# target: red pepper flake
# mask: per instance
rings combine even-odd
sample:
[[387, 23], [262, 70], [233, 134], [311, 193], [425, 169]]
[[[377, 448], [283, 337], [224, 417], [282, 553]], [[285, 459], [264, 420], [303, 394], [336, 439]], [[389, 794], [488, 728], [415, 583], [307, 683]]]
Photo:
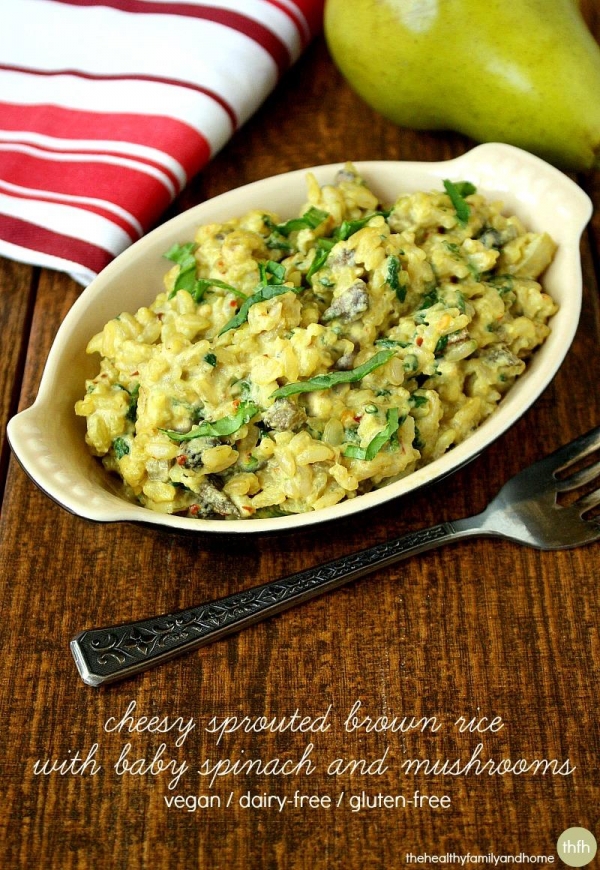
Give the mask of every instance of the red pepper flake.
[[362, 415], [355, 415], [353, 418], [355, 422], [359, 423], [361, 420], [362, 419]]
[[198, 504], [192, 504], [189, 508], [189, 512], [190, 516], [195, 517], [197, 516], [200, 510], [200, 508]]
[[236, 411], [239, 406], [241, 401], [239, 398], [235, 398], [232, 403]]
[[185, 465], [186, 461], [186, 456], [183, 454], [181, 454], [176, 457], [176, 461], [178, 465]]
[[422, 336], [418, 336], [415, 341], [415, 344], [420, 347], [423, 343], [423, 338]]
[[231, 300], [229, 304], [231, 308], [232, 307], [237, 307], [238, 305], [238, 304], [237, 300]]

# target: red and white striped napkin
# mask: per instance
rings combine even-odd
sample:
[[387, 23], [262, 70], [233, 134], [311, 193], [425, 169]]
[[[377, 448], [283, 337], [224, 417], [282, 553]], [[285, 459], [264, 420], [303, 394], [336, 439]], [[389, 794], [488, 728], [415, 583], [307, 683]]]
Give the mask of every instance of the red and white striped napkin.
[[2, 0], [0, 35], [0, 256], [67, 272], [85, 285], [112, 259], [154, 225], [171, 201], [260, 105], [321, 26], [323, 0], [31, 0]]

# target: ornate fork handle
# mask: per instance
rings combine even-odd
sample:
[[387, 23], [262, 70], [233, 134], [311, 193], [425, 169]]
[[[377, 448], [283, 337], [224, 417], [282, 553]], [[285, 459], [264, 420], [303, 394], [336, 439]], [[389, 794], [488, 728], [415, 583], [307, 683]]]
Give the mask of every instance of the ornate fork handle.
[[300, 572], [223, 598], [181, 611], [121, 625], [85, 630], [72, 639], [70, 646], [82, 679], [89, 685], [97, 686], [119, 680], [241, 630], [262, 620], [415, 553], [422, 552], [455, 539], [477, 533], [478, 529], [472, 520], [461, 520], [453, 523], [443, 523]]

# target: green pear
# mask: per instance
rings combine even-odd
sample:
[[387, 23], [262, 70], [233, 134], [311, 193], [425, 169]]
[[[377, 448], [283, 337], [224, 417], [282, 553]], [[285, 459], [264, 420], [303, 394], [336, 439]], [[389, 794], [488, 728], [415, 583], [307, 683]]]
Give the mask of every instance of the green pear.
[[478, 141], [504, 141], [527, 149], [566, 169], [587, 169], [600, 164], [600, 49], [586, 25], [575, 0], [326, 0], [324, 22], [326, 39], [334, 61], [357, 93], [372, 107], [401, 126], [419, 129], [441, 129], [458, 131]]

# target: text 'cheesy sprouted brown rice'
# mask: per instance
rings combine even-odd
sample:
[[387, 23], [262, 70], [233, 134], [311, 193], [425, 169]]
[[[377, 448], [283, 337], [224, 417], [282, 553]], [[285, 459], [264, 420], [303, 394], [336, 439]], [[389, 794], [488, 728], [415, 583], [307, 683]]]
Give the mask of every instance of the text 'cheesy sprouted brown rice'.
[[173, 264], [165, 276], [165, 288], [149, 306], [114, 318], [89, 342], [88, 353], [101, 355], [100, 370], [75, 408], [87, 420], [87, 443], [108, 469], [122, 478], [125, 496], [153, 510], [205, 518], [261, 518], [318, 510], [398, 480], [440, 456], [471, 434], [493, 411], [549, 332], [548, 320], [558, 308], [537, 280], [554, 257], [555, 245], [547, 233], [530, 233], [516, 216], [503, 216], [501, 204], [488, 202], [470, 183], [445, 181], [443, 191], [401, 195], [391, 208], [384, 207], [349, 163], [331, 184], [322, 187], [308, 174], [308, 201], [299, 218], [283, 222], [273, 213], [256, 209], [242, 217], [199, 227], [193, 241], [183, 241], [164, 254]]

